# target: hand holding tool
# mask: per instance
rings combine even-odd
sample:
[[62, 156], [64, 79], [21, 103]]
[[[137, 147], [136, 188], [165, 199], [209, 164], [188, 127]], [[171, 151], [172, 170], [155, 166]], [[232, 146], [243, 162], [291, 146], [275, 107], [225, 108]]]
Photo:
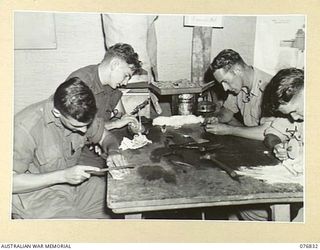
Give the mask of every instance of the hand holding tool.
[[110, 167], [106, 168], [101, 168], [100, 170], [96, 171], [92, 171], [90, 170], [84, 172], [91, 174], [92, 175], [104, 175], [106, 172], [114, 170], [126, 169], [135, 168], [136, 166], [137, 165], [130, 164], [128, 165], [120, 166], [116, 167], [108, 168]]

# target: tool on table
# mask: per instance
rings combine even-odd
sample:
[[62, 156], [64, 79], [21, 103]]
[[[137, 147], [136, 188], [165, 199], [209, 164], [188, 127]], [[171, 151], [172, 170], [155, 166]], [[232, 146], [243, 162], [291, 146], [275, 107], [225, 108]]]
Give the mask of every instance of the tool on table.
[[201, 152], [206, 152], [215, 150], [223, 148], [224, 147], [220, 144], [210, 144], [206, 142], [205, 143], [189, 142], [188, 143], [180, 144], [173, 144], [169, 145], [169, 148], [176, 149], [196, 149], [200, 151]]
[[181, 167], [193, 168], [194, 167], [193, 165], [183, 161], [171, 159], [169, 159], [168, 162], [174, 165]]
[[216, 164], [216, 166], [223, 170], [234, 180], [238, 181], [240, 183], [239, 175], [231, 168], [225, 164], [215, 158], [215, 154], [211, 154], [207, 153], [207, 154], [200, 156], [200, 160], [201, 159], [209, 160]]
[[94, 175], [104, 175], [106, 172], [114, 170], [127, 169], [131, 169], [136, 167], [136, 165], [132, 164], [128, 164], [130, 165], [127, 165], [115, 167], [109, 168], [111, 167], [105, 168], [101, 168], [100, 170], [96, 171], [88, 170], [84, 172]]

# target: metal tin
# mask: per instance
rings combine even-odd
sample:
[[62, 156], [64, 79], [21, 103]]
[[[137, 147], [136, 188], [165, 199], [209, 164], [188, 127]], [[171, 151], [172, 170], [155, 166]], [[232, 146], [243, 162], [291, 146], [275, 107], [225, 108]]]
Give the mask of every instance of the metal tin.
[[212, 102], [208, 101], [202, 101], [198, 103], [197, 110], [197, 114], [199, 115], [206, 116], [204, 117], [210, 116], [214, 113], [216, 109], [216, 105]]
[[180, 94], [178, 97], [178, 114], [183, 115], [188, 115], [193, 114], [194, 105], [195, 101], [195, 98], [193, 94]]

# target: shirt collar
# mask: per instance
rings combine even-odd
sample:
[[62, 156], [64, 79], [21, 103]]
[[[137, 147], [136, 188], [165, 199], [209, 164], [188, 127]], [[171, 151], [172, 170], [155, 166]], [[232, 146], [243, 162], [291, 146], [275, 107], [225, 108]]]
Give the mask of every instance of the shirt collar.
[[64, 135], [66, 136], [70, 136], [68, 135], [72, 134], [72, 131], [65, 128], [64, 127], [59, 118], [55, 117], [52, 112], [52, 111], [54, 107], [53, 100], [53, 96], [49, 97], [46, 103], [45, 103], [43, 111], [44, 111], [44, 119], [47, 125], [52, 123], [56, 125], [58, 127], [64, 130]]
[[46, 123], [46, 124], [55, 123], [56, 123], [56, 120], [59, 120], [53, 115], [52, 111], [54, 106], [53, 103], [53, 96], [49, 97], [47, 101], [45, 103], [43, 111], [44, 113], [44, 119]]
[[250, 94], [252, 96], [259, 96], [262, 91], [261, 87], [260, 87], [263, 81], [259, 78], [259, 74], [257, 74], [257, 70], [254, 66], [253, 69], [253, 79], [251, 92], [250, 90], [249, 93], [247, 88], [242, 88], [242, 91], [247, 94]]

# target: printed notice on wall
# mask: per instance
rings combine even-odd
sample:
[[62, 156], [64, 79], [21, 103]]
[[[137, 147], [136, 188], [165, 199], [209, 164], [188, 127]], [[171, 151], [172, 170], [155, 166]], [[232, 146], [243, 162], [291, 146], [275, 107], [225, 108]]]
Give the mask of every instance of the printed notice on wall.
[[205, 27], [222, 28], [222, 16], [203, 15], [186, 15], [188, 16], [184, 16], [184, 26], [200, 26]]

